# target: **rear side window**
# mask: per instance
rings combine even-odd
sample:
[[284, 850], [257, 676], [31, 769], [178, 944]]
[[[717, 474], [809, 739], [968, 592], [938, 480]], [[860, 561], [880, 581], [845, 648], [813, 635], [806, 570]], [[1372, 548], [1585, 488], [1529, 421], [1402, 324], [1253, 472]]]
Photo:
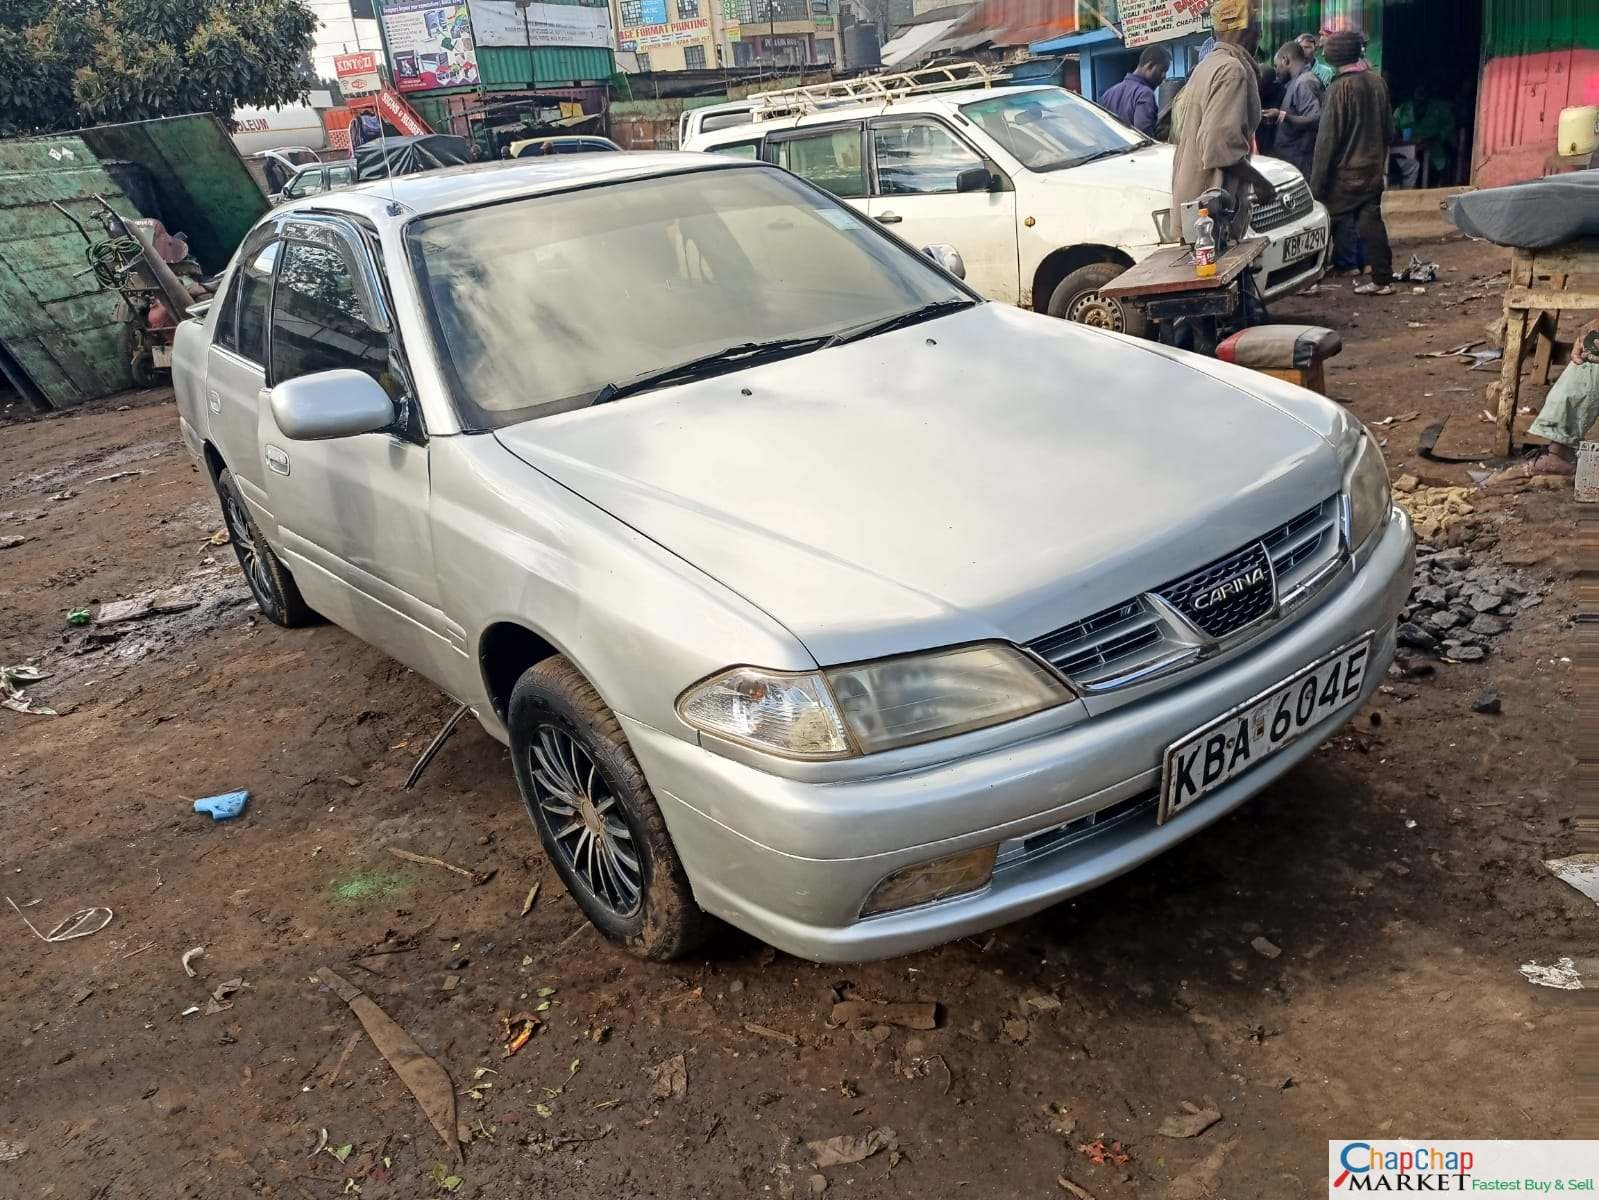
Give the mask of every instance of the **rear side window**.
[[281, 243], [274, 240], [254, 253], [240, 268], [217, 321], [215, 343], [259, 364], [265, 363], [266, 310], [270, 295], [273, 269]]
[[366, 372], [398, 399], [401, 390], [390, 367], [388, 337], [367, 327], [351, 269], [341, 254], [332, 248], [294, 241], [286, 242], [273, 301], [272, 381], [282, 382], [313, 373], [344, 368]]
[[781, 139], [775, 143], [776, 164], [841, 198], [857, 198], [866, 195], [865, 167], [861, 149], [862, 138], [859, 126], [821, 130]]
[[349, 165], [328, 167], [328, 178], [330, 190], [350, 186], [354, 181], [354, 169]]
[[700, 119], [699, 132], [705, 133], [742, 124], [750, 123], [750, 109], [742, 109], [741, 110], [709, 114]]
[[760, 140], [748, 141], [721, 145], [706, 148], [712, 153], [739, 159], [755, 160], [760, 157]]

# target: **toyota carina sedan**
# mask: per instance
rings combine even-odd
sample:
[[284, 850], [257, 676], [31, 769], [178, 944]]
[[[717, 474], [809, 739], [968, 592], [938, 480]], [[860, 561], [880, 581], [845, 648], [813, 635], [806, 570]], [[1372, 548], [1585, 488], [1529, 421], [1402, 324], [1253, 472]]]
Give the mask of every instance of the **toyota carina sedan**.
[[459, 168], [328, 193], [277, 208], [247, 237], [211, 309], [178, 330], [175, 373], [184, 442], [209, 470], [244, 574], [265, 616], [286, 626], [326, 617], [409, 665], [466, 706], [511, 750], [517, 786], [546, 852], [584, 912], [610, 938], [654, 959], [686, 953], [718, 917], [792, 953], [820, 961], [893, 956], [1029, 915], [1128, 870], [1213, 823], [1312, 754], [1380, 685], [1412, 570], [1413, 538], [1370, 434], [1336, 404], [1263, 375], [981, 300], [945, 267], [815, 187], [771, 165], [703, 155], [633, 153]]

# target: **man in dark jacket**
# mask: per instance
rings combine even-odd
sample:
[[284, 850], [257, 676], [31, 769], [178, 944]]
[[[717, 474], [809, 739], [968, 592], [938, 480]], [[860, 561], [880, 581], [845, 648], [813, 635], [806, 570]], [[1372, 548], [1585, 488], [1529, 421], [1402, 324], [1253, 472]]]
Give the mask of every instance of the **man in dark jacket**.
[[1294, 165], [1307, 179], [1312, 171], [1313, 159], [1321, 113], [1323, 87], [1297, 41], [1285, 43], [1277, 52], [1274, 61], [1275, 74], [1286, 86], [1279, 108], [1263, 112], [1263, 128], [1273, 122], [1277, 125], [1274, 155]]
[[1381, 207], [1394, 128], [1389, 90], [1379, 74], [1364, 61], [1360, 34], [1343, 30], [1328, 37], [1324, 52], [1327, 60], [1337, 71], [1323, 101], [1310, 181], [1314, 196], [1325, 205], [1333, 221], [1334, 259], [1353, 260], [1355, 239], [1359, 237], [1373, 278], [1355, 287], [1356, 294], [1393, 295], [1392, 256]]
[[1135, 70], [1101, 96], [1100, 104], [1124, 122], [1149, 137], [1154, 137], [1158, 109], [1156, 91], [1164, 80], [1172, 62], [1170, 52], [1157, 44], [1144, 48]]

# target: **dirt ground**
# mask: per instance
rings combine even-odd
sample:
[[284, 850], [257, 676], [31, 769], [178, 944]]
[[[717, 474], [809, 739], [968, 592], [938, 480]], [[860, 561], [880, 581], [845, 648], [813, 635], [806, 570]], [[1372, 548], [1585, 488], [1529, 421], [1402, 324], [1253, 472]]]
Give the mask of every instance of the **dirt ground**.
[[[210, 488], [180, 449], [170, 394], [152, 391], [41, 419], [13, 405], [0, 420], [0, 532], [30, 539], [0, 554], [0, 663], [34, 662], [52, 675], [28, 690], [61, 716], [0, 712], [1, 889], [42, 932], [80, 907], [109, 906], [115, 919], [99, 934], [51, 945], [0, 906], [0, 1197], [460, 1197], [1061, 1196], [1060, 1175], [1098, 1199], [1319, 1196], [1329, 1137], [1573, 1137], [1577, 994], [1528, 984], [1519, 965], [1596, 953], [1593, 905], [1540, 865], [1576, 848], [1571, 795], [1576, 508], [1569, 491], [1534, 490], [1483, 501], [1464, 528], [1484, 562], [1510, 555], [1547, 593], [1480, 664], [1438, 664], [1432, 676], [1390, 680], [1377, 704], [1286, 780], [1176, 851], [1094, 893], [988, 935], [896, 961], [842, 968], [801, 963], [729, 931], [701, 958], [665, 967], [636, 962], [593, 936], [545, 862], [518, 802], [505, 751], [469, 721], [410, 793], [400, 783], [451, 707], [431, 686], [335, 627], [286, 632], [255, 616], [228, 547], [208, 543], [221, 524]], [[1358, 299], [1344, 286], [1279, 305], [1274, 316], [1338, 326], [1348, 341], [1328, 389], [1385, 436], [1393, 473], [1462, 484], [1467, 472], [1416, 456], [1419, 429], [1445, 413], [1470, 429], [1492, 375], [1416, 354], [1482, 337], [1504, 287], [1499, 254], [1458, 240], [1410, 245], [1444, 264], [1426, 295]], [[344, 1004], [314, 976], [326, 964], [363, 989], [453, 1077], [472, 1139], [459, 1166]], [[129, 624], [120, 639], [68, 624], [68, 611], [176, 585], [202, 598], [197, 609]], [[848, 1031], [826, 1021], [836, 996], [941, 1004], [938, 1029]], [[876, 1130], [883, 1148], [862, 1162], [817, 1171], [806, 1142]], [[542, 1029], [513, 1059], [502, 1056], [499, 1018], [547, 1002]], [[252, 793], [244, 816], [219, 825], [191, 811], [192, 799], [240, 787]], [[1192, 1139], [1155, 1132], [1185, 1101], [1219, 1110], [1220, 1121]], [[389, 855], [392, 846], [495, 874], [486, 884]], [[681, 1054], [687, 1077], [681, 1094], [657, 1099], [651, 1069]], [[1101, 1139], [1129, 1157], [1096, 1165], [1080, 1148]], [[1503, 696], [1499, 716], [1471, 711], [1488, 688]], [[237, 978], [243, 988], [207, 1013], [213, 988]], [[179, 956], [203, 945], [191, 980]]]

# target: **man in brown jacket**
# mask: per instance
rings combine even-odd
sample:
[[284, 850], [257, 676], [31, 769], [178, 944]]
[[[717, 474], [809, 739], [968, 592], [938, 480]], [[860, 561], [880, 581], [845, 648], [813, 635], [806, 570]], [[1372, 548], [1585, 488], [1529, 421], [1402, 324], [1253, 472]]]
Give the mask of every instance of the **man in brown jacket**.
[[1310, 181], [1314, 197], [1325, 205], [1333, 221], [1334, 261], [1357, 262], [1354, 241], [1358, 236], [1373, 278], [1355, 287], [1356, 294], [1393, 295], [1392, 255], [1381, 207], [1394, 128], [1389, 90], [1380, 75], [1364, 62], [1361, 36], [1352, 30], [1329, 35], [1324, 50], [1326, 61], [1337, 70], [1324, 98]]
[[1210, 9], [1216, 46], [1200, 63], [1179, 95], [1174, 120], [1173, 202], [1177, 209], [1213, 188], [1222, 187], [1233, 197], [1235, 212], [1231, 228], [1232, 241], [1243, 237], [1249, 227], [1252, 197], [1264, 205], [1275, 199], [1275, 188], [1251, 162], [1252, 140], [1261, 119], [1260, 78], [1254, 57], [1262, 31], [1248, 0], [1216, 0]]

